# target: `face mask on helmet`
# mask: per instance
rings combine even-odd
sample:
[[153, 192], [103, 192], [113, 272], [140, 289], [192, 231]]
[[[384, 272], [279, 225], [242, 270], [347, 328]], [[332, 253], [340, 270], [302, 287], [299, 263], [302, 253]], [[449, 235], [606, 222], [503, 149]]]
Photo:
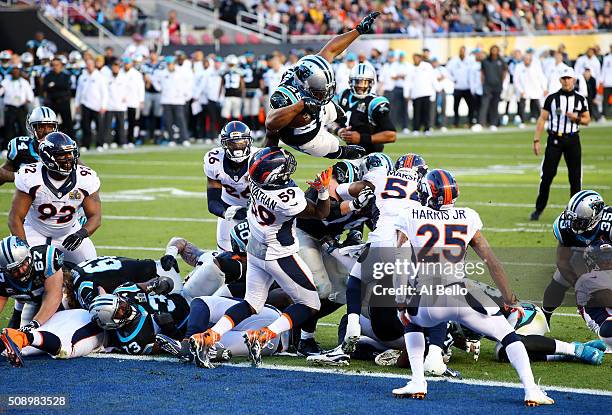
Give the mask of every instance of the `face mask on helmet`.
[[586, 217], [580, 217], [574, 212], [567, 210], [565, 213], [565, 218], [569, 220], [571, 229], [577, 233], [582, 233], [594, 229], [599, 222], [602, 215], [603, 208], [604, 206], [603, 202], [597, 202], [597, 206], [592, 206], [593, 215]]
[[101, 295], [95, 298], [90, 307], [90, 313], [92, 316], [92, 320], [98, 324], [98, 326], [105, 330], [109, 330], [121, 328], [136, 317], [138, 313], [137, 311], [126, 299], [116, 295]]
[[45, 140], [40, 144], [39, 151], [40, 156], [43, 163], [48, 170], [63, 176], [68, 176], [76, 169], [78, 157], [78, 149], [75, 144], [59, 146]]
[[230, 137], [226, 137], [221, 139], [221, 144], [225, 151], [229, 159], [235, 162], [241, 162], [245, 160], [249, 157], [250, 153], [250, 148], [252, 140], [251, 137], [242, 135], [239, 133], [231, 133]]
[[39, 143], [43, 141], [46, 136], [51, 133], [58, 131], [58, 127], [57, 123], [43, 122], [38, 123], [32, 123], [32, 129], [35, 137]]
[[362, 98], [369, 94], [371, 91], [373, 83], [371, 79], [355, 78], [350, 79], [350, 87], [352, 92], [354, 96], [358, 98]]
[[5, 272], [9, 275], [12, 280], [18, 282], [22, 284], [27, 282], [30, 278], [32, 269], [32, 263], [30, 257], [26, 257], [21, 263], [14, 266], [10, 268], [7, 268]]

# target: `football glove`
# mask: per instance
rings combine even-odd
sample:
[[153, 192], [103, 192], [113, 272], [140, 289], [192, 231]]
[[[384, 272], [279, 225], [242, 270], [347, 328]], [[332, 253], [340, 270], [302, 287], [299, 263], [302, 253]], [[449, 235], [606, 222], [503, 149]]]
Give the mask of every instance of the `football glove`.
[[374, 192], [371, 188], [366, 186], [365, 188], [360, 191], [356, 198], [349, 203], [349, 209], [352, 211], [359, 210], [365, 207], [375, 196]]
[[176, 272], [180, 272], [179, 271], [178, 263], [176, 259], [173, 255], [168, 254], [161, 257], [160, 262], [162, 269], [166, 271], [170, 271], [173, 267]]
[[480, 352], [480, 340], [471, 340], [467, 339], [466, 342], [465, 351], [468, 353], [472, 353], [475, 361], [478, 361]]
[[379, 12], [374, 12], [369, 14], [356, 26], [356, 30], [358, 31], [360, 35], [373, 33], [373, 25], [376, 19], [381, 13]]
[[307, 184], [317, 190], [318, 194], [318, 198], [321, 200], [325, 200], [329, 198], [329, 194], [328, 189], [332, 174], [332, 167], [329, 167], [318, 175], [317, 176], [314, 181], [308, 181]]
[[25, 325], [18, 330], [25, 333], [28, 333], [39, 328], [40, 327], [40, 323], [38, 321], [34, 320], [31, 321], [31, 322]]
[[172, 291], [174, 287], [174, 282], [171, 278], [167, 277], [158, 277], [147, 283], [146, 288], [147, 294], [152, 292], [159, 295], [166, 294]]
[[63, 247], [70, 251], [73, 251], [79, 247], [83, 240], [89, 236], [89, 232], [85, 228], [81, 228], [76, 232], [72, 234], [67, 236], [64, 240], [62, 244]]
[[302, 99], [304, 103], [304, 110], [309, 114], [314, 116], [315, 115], [319, 112], [321, 107], [321, 103], [317, 100], [315, 98], [308, 96], [306, 96], [302, 98]]
[[224, 214], [224, 218], [227, 220], [242, 220], [246, 218], [247, 211], [245, 207], [237, 206], [231, 206], [226, 209], [226, 210]]

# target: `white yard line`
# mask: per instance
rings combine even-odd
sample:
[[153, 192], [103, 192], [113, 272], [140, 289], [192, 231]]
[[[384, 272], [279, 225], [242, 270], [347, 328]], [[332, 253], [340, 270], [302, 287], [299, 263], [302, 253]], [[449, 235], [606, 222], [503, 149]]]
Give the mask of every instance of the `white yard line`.
[[[410, 379], [410, 376], [401, 374], [383, 373], [355, 371], [344, 370], [335, 368], [323, 368], [292, 366], [288, 366], [273, 364], [264, 364], [258, 369], [312, 373], [378, 378], [397, 379]], [[179, 365], [177, 359], [163, 356], [110, 354], [102, 354], [98, 353], [85, 356], [86, 358], [127, 360], [138, 361], [151, 361], [174, 362]], [[512, 388], [522, 389], [522, 385], [518, 383], [491, 381], [475, 379], [464, 379], [460, 380], [454, 379], [432, 378], [428, 378], [428, 381], [435, 382], [445, 382], [481, 386]], [[612, 396], [612, 391], [594, 389], [574, 388], [555, 386], [542, 386], [548, 391], [552, 391], [583, 394], [605, 396]], [[243, 363], [233, 363], [222, 365], [228, 367], [251, 368], [250, 362]]]

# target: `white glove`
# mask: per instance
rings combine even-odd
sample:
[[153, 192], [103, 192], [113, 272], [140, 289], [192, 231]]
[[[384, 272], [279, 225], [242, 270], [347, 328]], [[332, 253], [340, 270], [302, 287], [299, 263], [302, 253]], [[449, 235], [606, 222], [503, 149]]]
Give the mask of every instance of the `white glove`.
[[224, 218], [227, 220], [233, 220], [234, 218], [238, 213], [241, 209], [246, 209], [243, 207], [234, 205], [227, 208], [224, 214]]
[[364, 208], [375, 196], [373, 191], [370, 187], [366, 187], [360, 191], [356, 198], [349, 203], [349, 209], [352, 211], [358, 210]]

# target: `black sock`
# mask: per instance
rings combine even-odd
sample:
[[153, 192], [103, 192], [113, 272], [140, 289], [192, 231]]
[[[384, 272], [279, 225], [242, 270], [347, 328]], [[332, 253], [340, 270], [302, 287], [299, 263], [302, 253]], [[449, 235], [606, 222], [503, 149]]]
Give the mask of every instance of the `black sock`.
[[[54, 334], [49, 332], [43, 331], [38, 331], [42, 338], [42, 343], [38, 346], [32, 346], [53, 356], [57, 356], [60, 352], [61, 348], [61, 342], [59, 338]], [[28, 340], [31, 344], [33, 341], [33, 335], [30, 333], [26, 333], [29, 334]], [[32, 336], [31, 340], [29, 336]]]
[[552, 314], [562, 303], [566, 292], [569, 288], [552, 279], [546, 289], [544, 295], [543, 301], [543, 305], [542, 309], [546, 317], [548, 323], [550, 326], [550, 321]]

